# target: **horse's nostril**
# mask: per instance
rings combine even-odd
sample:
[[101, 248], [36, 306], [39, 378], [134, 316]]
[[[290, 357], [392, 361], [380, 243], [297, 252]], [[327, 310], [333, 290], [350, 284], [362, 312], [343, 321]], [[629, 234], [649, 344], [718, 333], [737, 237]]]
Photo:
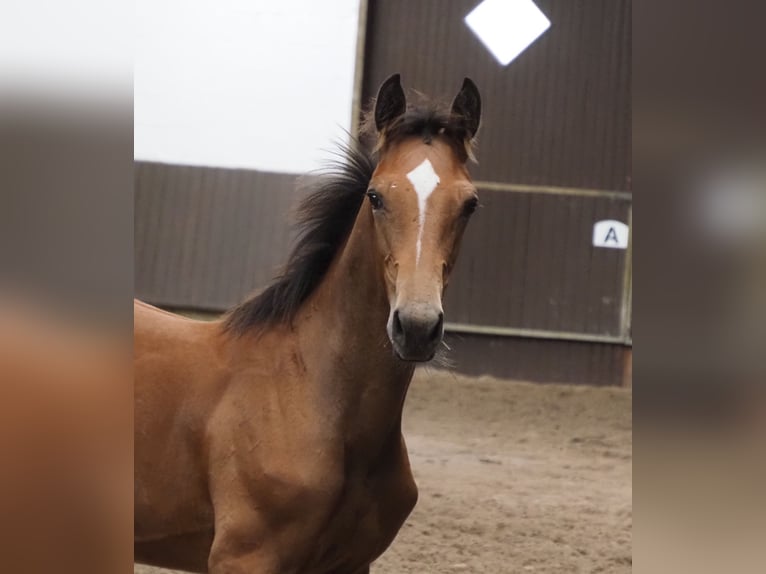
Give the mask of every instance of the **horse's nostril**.
[[430, 332], [429, 336], [432, 341], [439, 338], [441, 336], [443, 324], [443, 320], [444, 316], [443, 313], [440, 313], [437, 321]]
[[393, 334], [399, 336], [403, 334], [403, 328], [400, 320], [399, 311], [395, 309], [393, 316]]

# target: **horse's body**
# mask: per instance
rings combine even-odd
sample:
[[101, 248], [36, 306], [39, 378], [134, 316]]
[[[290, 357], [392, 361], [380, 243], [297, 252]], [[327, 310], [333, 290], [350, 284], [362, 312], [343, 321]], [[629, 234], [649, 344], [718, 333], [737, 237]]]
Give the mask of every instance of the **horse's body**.
[[[207, 323], [181, 318], [138, 302], [135, 311], [135, 554], [138, 561], [214, 574], [286, 573], [351, 574], [368, 572], [370, 563], [389, 546], [418, 497], [401, 431], [403, 402], [417, 361], [430, 359], [442, 335], [441, 295], [464, 225], [463, 203], [474, 196], [457, 145], [470, 141], [476, 129], [467, 129], [458, 143], [438, 134], [395, 136], [386, 123], [403, 116], [403, 94], [395, 76], [379, 94], [376, 122], [382, 136], [391, 135], [376, 166], [352, 152], [342, 183], [358, 196], [345, 206], [353, 211], [344, 223], [317, 223], [315, 213], [307, 216], [317, 232], [296, 250], [284, 278], [263, 294], [237, 308], [225, 320]], [[453, 219], [425, 223], [422, 171], [425, 164], [446, 192], [438, 197], [435, 183], [429, 212], [447, 211]], [[320, 254], [319, 270], [305, 259], [308, 240], [333, 236], [333, 257]], [[402, 195], [398, 208], [393, 190], [402, 184], [404, 173], [418, 194]], [[382, 185], [369, 192], [372, 209], [361, 206], [369, 181]], [[420, 204], [421, 217], [393, 217]], [[463, 121], [457, 98], [450, 121]], [[387, 193], [386, 215], [379, 195]], [[298, 284], [301, 293], [284, 294]]]

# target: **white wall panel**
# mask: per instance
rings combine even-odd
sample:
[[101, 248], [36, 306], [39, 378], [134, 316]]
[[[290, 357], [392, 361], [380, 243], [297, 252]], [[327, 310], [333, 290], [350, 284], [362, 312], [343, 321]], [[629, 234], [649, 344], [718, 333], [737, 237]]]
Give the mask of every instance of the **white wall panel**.
[[313, 0], [137, 0], [137, 30], [135, 64], [135, 159], [190, 165], [249, 168], [297, 174], [320, 166], [333, 139], [345, 139], [344, 129], [350, 129], [359, 0], [335, 0], [326, 3]]

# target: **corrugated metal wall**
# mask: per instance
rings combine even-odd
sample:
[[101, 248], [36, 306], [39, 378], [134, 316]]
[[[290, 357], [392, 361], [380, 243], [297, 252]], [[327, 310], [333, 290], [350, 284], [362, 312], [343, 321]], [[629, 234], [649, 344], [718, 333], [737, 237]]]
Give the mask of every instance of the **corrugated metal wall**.
[[631, 0], [539, 0], [535, 2], [551, 21], [551, 27], [505, 69], [501, 66], [462, 20], [480, 0], [369, 0], [363, 82], [363, 102], [374, 95], [382, 81], [392, 73], [401, 73], [404, 86], [452, 99], [465, 75], [474, 79], [480, 88], [485, 111], [480, 135], [480, 163], [473, 173], [477, 180], [556, 186], [616, 190], [630, 190], [631, 94]]
[[483, 189], [479, 186], [482, 207], [474, 216], [467, 230], [455, 274], [448, 291], [446, 303], [450, 322], [477, 325], [621, 337], [621, 305], [626, 258], [624, 250], [594, 248], [590, 243], [593, 222], [604, 219], [628, 220], [630, 202], [623, 198], [593, 196], [589, 197], [535, 193], [525, 193]]
[[470, 333], [447, 333], [444, 340], [450, 348], [449, 359], [456, 370], [462, 373], [472, 375], [490, 374], [496, 377], [547, 383], [581, 383], [593, 385], [621, 385], [626, 372], [626, 357], [629, 357], [630, 347], [614, 344], [517, 337], [503, 337]]
[[[584, 198], [481, 190], [482, 206], [467, 230], [459, 262], [448, 291], [445, 305], [450, 323], [588, 333], [618, 336], [620, 332], [619, 312], [624, 257], [621, 251], [594, 249], [579, 239], [589, 234], [592, 218], [626, 218], [629, 205], [625, 200], [596, 197], [587, 199], [588, 209], [580, 209]], [[249, 292], [267, 284], [288, 254], [291, 237], [289, 222], [290, 210], [299, 197], [293, 176], [252, 171], [178, 166], [137, 162], [135, 174], [135, 276], [137, 296], [162, 305], [180, 308], [222, 310], [234, 304]]]
[[268, 283], [284, 260], [290, 243], [289, 212], [295, 198], [295, 176], [244, 170], [205, 168], [136, 162], [135, 173], [135, 295], [154, 304], [177, 308], [223, 310], [239, 301], [249, 292]]
[[591, 245], [592, 225], [603, 218], [631, 222], [631, 0], [534, 0], [551, 22], [551, 27], [506, 68], [501, 66], [463, 21], [480, 0], [369, 0], [361, 100], [374, 96], [380, 83], [392, 73], [401, 73], [404, 85], [420, 92], [452, 99], [464, 75], [475, 79], [481, 91], [484, 111], [478, 151], [479, 165], [472, 168], [483, 205], [469, 228], [445, 307], [451, 327], [464, 332], [449, 337], [458, 368], [467, 372], [551, 381], [572, 380], [597, 384], [622, 382], [625, 343], [630, 341], [630, 251], [596, 248]]

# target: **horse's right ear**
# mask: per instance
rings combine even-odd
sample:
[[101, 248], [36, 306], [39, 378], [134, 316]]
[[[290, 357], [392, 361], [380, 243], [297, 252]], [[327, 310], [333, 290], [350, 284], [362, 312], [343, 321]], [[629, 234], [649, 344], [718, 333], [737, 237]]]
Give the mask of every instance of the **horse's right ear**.
[[406, 111], [406, 97], [400, 83], [400, 74], [396, 73], [385, 80], [379, 89], [375, 104], [374, 115], [376, 128], [381, 133], [387, 126]]

